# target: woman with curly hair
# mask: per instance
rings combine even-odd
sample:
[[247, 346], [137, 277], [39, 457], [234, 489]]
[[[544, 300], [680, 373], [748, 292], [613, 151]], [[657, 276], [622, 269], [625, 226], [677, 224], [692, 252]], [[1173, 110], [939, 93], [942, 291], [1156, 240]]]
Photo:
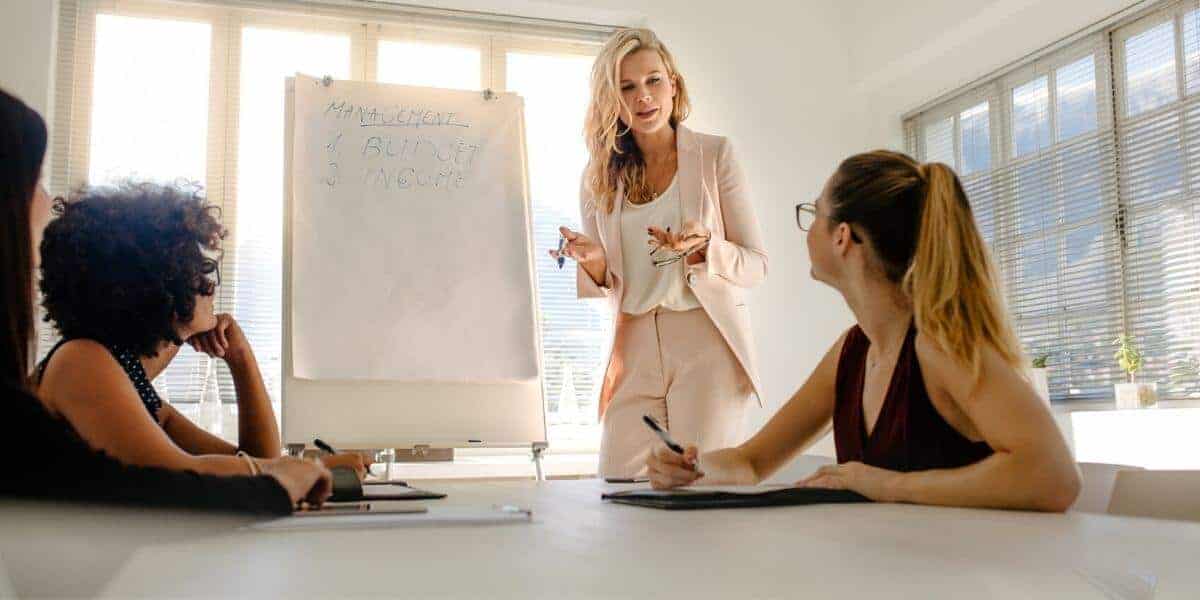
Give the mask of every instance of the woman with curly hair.
[[0, 495], [62, 500], [84, 500], [150, 506], [170, 506], [287, 514], [298, 501], [319, 503], [329, 496], [331, 480], [329, 471], [319, 465], [288, 457], [263, 462], [257, 477], [222, 477], [151, 467], [130, 466], [88, 446], [66, 420], [45, 406], [30, 390], [29, 374], [34, 343], [33, 275], [36, 270], [38, 241], [50, 217], [50, 200], [38, 183], [48, 137], [43, 119], [37, 113], [7, 93], [0, 91], [0, 234], [0, 376], [0, 455], [13, 456], [37, 447], [39, 461], [10, 461], [0, 479]]
[[[132, 464], [160, 466], [217, 474], [245, 473], [253, 461], [280, 457], [281, 449], [278, 427], [256, 358], [238, 322], [228, 314], [214, 314], [213, 300], [219, 280], [217, 257], [225, 230], [197, 187], [125, 182], [116, 186], [92, 187], [54, 205], [57, 218], [47, 227], [42, 245], [42, 290], [47, 320], [54, 323], [63, 339], [38, 367], [39, 393], [50, 409], [64, 416], [90, 444]], [[202, 429], [159, 398], [149, 381], [165, 370], [184, 342], [211, 356], [225, 360], [233, 377], [238, 403], [238, 447]], [[358, 455], [341, 455], [325, 463], [365, 470]]]

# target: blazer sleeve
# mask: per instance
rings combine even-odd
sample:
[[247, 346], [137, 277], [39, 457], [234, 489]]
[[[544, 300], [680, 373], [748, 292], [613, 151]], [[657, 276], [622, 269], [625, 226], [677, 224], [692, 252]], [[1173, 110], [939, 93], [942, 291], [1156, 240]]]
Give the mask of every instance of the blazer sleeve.
[[727, 139], [722, 139], [718, 153], [716, 172], [718, 183], [718, 200], [725, 229], [724, 239], [715, 238], [710, 241], [706, 255], [707, 271], [710, 276], [720, 277], [740, 287], [749, 288], [761, 282], [766, 277], [768, 257], [743, 172]]
[[[586, 174], [580, 185], [580, 212], [582, 223], [582, 233], [597, 243], [603, 246], [596, 223], [596, 217], [598, 209], [591, 193], [587, 190]], [[613, 278], [611, 271], [611, 265], [607, 265], [604, 284], [599, 286], [580, 265], [576, 264], [577, 298], [601, 298], [610, 296], [613, 292], [611, 285]]]

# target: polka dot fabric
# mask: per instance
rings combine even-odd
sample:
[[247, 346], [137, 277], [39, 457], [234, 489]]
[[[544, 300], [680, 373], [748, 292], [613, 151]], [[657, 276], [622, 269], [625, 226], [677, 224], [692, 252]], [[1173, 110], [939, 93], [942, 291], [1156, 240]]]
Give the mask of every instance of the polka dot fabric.
[[137, 356], [128, 351], [109, 347], [109, 351], [113, 354], [134, 385], [142, 402], [156, 422], [158, 421], [158, 412], [161, 408], [162, 401], [146, 376], [143, 366]]
[[[105, 346], [118, 362], [133, 384], [142, 402], [154, 420], [158, 423], [158, 413], [162, 406], [162, 401], [146, 376], [145, 371], [138, 357], [132, 352], [105, 345]], [[53, 355], [67, 340], [60, 340], [37, 367], [37, 379], [40, 381], [44, 373], [46, 366]]]

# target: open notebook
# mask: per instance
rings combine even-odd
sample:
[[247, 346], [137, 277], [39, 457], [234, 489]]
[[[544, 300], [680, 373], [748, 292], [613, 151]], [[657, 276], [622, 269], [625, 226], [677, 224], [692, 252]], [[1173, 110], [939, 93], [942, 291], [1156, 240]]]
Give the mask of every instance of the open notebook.
[[603, 494], [601, 499], [616, 503], [672, 510], [683, 510], [729, 508], [740, 508], [835, 503], [854, 503], [871, 502], [867, 498], [855, 492], [844, 490], [834, 490], [788, 486], [693, 486], [669, 490], [637, 489]]

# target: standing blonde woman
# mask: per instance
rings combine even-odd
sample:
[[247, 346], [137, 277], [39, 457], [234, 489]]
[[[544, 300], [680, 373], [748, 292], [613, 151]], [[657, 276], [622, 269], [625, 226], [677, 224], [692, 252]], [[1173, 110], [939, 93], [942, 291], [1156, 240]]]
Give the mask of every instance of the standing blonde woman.
[[652, 415], [679, 440], [713, 449], [739, 443], [744, 412], [751, 395], [760, 392], [744, 290], [757, 285], [766, 275], [767, 257], [742, 174], [726, 138], [694, 132], [682, 125], [690, 110], [687, 88], [670, 52], [654, 33], [644, 28], [618, 31], [603, 48], [592, 69], [592, 96], [584, 128], [590, 155], [581, 190], [582, 233], [561, 228], [566, 244], [561, 254], [576, 260], [579, 297], [606, 297], [614, 309], [615, 335], [598, 406], [603, 427], [599, 471], [606, 478], [641, 477], [654, 440], [641, 416]]

